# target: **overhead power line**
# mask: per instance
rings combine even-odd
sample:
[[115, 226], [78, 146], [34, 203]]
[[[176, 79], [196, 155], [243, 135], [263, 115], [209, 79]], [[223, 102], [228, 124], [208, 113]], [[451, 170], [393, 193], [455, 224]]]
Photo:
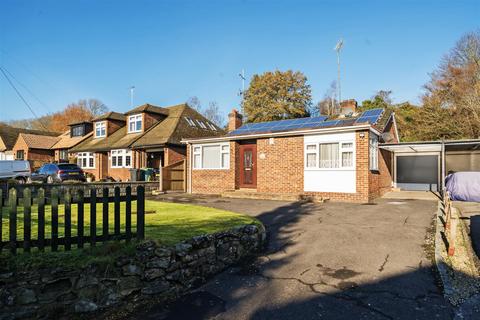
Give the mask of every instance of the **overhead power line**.
[[37, 119], [40, 124], [45, 130], [45, 131], [49, 131], [36, 114], [33, 109], [13, 83], [8, 76], [5, 71], [3, 67], [0, 67], [0, 70], [11, 86], [17, 94], [27, 107], [35, 118], [36, 119]]

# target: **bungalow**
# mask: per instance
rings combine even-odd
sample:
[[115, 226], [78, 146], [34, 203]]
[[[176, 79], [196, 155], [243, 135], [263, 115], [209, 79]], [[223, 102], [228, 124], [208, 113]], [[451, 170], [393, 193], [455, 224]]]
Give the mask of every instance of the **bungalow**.
[[74, 158], [73, 154], [69, 153], [69, 150], [93, 135], [92, 122], [83, 121], [69, 124], [70, 129], [58, 137], [59, 139], [51, 148], [54, 152], [54, 161], [58, 163], [69, 162], [73, 160]]
[[93, 128], [93, 135], [68, 151], [77, 155], [78, 164], [86, 171], [94, 175], [96, 179], [111, 177], [116, 180], [129, 181], [131, 176], [130, 169], [147, 167], [155, 169], [173, 164], [186, 158], [186, 147], [180, 141], [185, 138], [219, 135], [225, 133], [219, 127], [212, 123], [200, 114], [185, 104], [166, 107], [159, 107], [148, 104], [144, 104], [129, 111], [124, 114], [112, 112], [102, 115], [92, 120]]
[[343, 101], [341, 115], [333, 120], [325, 116], [258, 123], [248, 123], [242, 126], [242, 116], [234, 109], [229, 116], [229, 133], [219, 137], [184, 139], [187, 146], [187, 167], [188, 183], [187, 188], [189, 193], [208, 193], [234, 197], [283, 198], [299, 198], [328, 199], [340, 201], [367, 202], [383, 194], [392, 188], [392, 176], [391, 169], [392, 153], [387, 150], [379, 150], [379, 142], [398, 143], [398, 136], [394, 114], [382, 109], [369, 110], [362, 113], [356, 111], [356, 102], [353, 100]]
[[54, 159], [55, 153], [52, 148], [60, 139], [56, 136], [50, 136], [35, 134], [24, 133], [20, 133], [13, 147], [13, 151], [16, 160], [29, 160], [32, 169], [38, 168], [45, 163], [52, 162]]
[[15, 160], [16, 156], [14, 153], [13, 148], [20, 134], [21, 133], [38, 135], [47, 136], [57, 136], [59, 133], [48, 132], [36, 130], [33, 130], [22, 128], [13, 127], [2, 123], [0, 123], [0, 160]]

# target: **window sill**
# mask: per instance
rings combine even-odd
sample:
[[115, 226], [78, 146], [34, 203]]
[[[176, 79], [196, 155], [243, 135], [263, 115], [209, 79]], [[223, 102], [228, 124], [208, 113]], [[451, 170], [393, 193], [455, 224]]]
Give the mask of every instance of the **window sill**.
[[381, 174], [380, 173], [379, 169], [369, 169], [371, 173], [377, 174]]

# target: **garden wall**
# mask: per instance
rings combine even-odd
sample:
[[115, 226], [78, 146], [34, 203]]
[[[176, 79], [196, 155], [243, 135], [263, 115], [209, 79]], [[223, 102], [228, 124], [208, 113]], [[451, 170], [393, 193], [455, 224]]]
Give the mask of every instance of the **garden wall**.
[[207, 278], [218, 273], [228, 266], [261, 249], [265, 240], [265, 228], [254, 225], [247, 225], [219, 233], [194, 237], [171, 247], [162, 247], [151, 241], [146, 241], [138, 245], [132, 255], [123, 257], [117, 260], [114, 265], [103, 267], [92, 265], [79, 269], [53, 268], [26, 272], [0, 272], [0, 319], [57, 318], [64, 314], [82, 314], [93, 312], [108, 311], [110, 307], [137, 301], [160, 300], [171, 300], [206, 281]]

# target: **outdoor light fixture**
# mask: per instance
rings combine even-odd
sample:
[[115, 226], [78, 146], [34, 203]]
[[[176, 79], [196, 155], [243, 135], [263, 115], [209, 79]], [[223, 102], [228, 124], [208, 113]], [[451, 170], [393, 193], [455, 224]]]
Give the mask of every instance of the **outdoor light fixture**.
[[365, 136], [365, 134], [363, 133], [361, 133], [359, 134], [360, 138], [364, 138]]

